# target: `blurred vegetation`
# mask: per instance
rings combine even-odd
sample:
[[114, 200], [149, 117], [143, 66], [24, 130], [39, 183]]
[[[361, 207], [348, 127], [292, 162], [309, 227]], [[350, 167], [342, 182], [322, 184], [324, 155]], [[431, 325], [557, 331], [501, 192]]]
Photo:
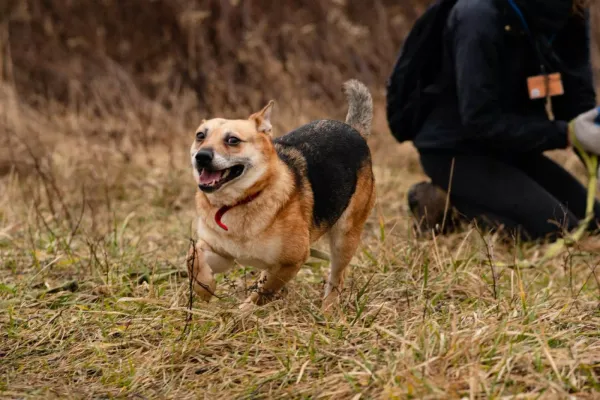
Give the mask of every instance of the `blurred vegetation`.
[[265, 0], [257, 1], [211, 0], [107, 0], [103, 1], [33, 0], [4, 0], [3, 20], [4, 66], [2, 73], [5, 80], [14, 82], [20, 95], [29, 101], [51, 98], [74, 106], [98, 97], [117, 108], [124, 106], [121, 97], [141, 96], [158, 101], [168, 109], [177, 106], [166, 99], [174, 93], [193, 92], [200, 107], [208, 113], [255, 108], [273, 97], [283, 102], [297, 102], [301, 99], [314, 99], [316, 103], [341, 102], [340, 83], [350, 77], [358, 77], [373, 86], [381, 88], [412, 19], [420, 12], [419, 2], [386, 0], [367, 2], [361, 0], [333, 1], [298, 0], [294, 1]]
[[[405, 35], [428, 1], [393, 0], [0, 0], [0, 398], [199, 398], [353, 398], [596, 398], [600, 387], [599, 240], [594, 237], [537, 269], [491, 269], [488, 261], [539, 257], [543, 247], [504, 241], [501, 235], [481, 233], [476, 227], [436, 240], [415, 240], [406, 206], [407, 188], [424, 178], [412, 146], [398, 145], [388, 133], [383, 106], [384, 85]], [[316, 261], [288, 286], [284, 300], [272, 303], [246, 320], [234, 311], [254, 278], [252, 269], [243, 268], [220, 278], [219, 299], [187, 310], [189, 286], [183, 276], [185, 254], [193, 233], [195, 184], [189, 166], [189, 147], [201, 118], [245, 116], [275, 98], [275, 125], [279, 134], [317, 117], [343, 119], [347, 106], [340, 89], [347, 78], [358, 78], [370, 86], [376, 103], [373, 134], [370, 140], [379, 199], [349, 273], [341, 320], [329, 320], [319, 312], [327, 266]], [[569, 152], [560, 152], [562, 163], [572, 170], [581, 163]], [[594, 40], [594, 63], [599, 66], [598, 43]]]
[[[181, 98], [191, 97], [190, 110], [206, 114], [233, 113], [241, 115], [254, 110], [273, 98], [290, 108], [300, 110], [345, 107], [339, 88], [344, 80], [355, 76], [367, 83], [381, 99], [385, 82], [402, 42], [412, 23], [431, 0], [378, 0], [370, 2], [359, 0], [301, 0], [289, 1], [269, 0], [251, 1], [229, 0], [114, 0], [92, 1], [60, 0], [1, 0], [0, 5], [0, 77], [15, 87], [20, 101], [36, 106], [50, 99], [73, 108], [94, 107], [96, 113], [122, 114], [133, 103], [139, 105], [155, 102], [167, 111], [181, 107]], [[600, 54], [595, 42], [594, 59]]]

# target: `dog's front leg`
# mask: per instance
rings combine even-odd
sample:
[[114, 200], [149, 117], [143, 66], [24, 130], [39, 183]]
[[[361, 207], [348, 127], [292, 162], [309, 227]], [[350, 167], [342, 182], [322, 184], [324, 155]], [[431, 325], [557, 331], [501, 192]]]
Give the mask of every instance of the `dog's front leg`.
[[300, 269], [303, 263], [298, 264], [284, 265], [272, 270], [266, 270], [262, 272], [257, 282], [255, 290], [240, 306], [241, 309], [249, 308], [253, 305], [263, 305], [271, 301], [274, 297], [290, 280], [294, 278]]
[[216, 286], [216, 282], [214, 278], [214, 273], [218, 273], [225, 272], [234, 266], [234, 260], [225, 257], [213, 252], [207, 244], [202, 242], [198, 242], [195, 247], [190, 248], [187, 257], [187, 266], [189, 275], [192, 280], [195, 293], [204, 301], [209, 302], [215, 292]]

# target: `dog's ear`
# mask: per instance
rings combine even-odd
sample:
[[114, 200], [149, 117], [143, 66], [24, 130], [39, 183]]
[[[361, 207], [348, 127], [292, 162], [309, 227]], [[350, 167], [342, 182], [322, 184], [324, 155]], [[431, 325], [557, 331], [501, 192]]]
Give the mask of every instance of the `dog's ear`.
[[274, 103], [272, 99], [262, 110], [256, 113], [251, 115], [249, 119], [255, 121], [256, 125], [257, 131], [265, 133], [271, 135], [272, 133], [271, 114]]

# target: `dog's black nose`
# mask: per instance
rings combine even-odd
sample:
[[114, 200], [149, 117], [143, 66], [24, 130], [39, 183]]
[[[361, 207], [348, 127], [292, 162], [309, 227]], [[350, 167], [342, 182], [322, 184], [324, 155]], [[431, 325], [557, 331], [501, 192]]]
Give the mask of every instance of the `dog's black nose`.
[[195, 156], [195, 161], [196, 159], [197, 166], [202, 167], [209, 166], [211, 163], [214, 157], [214, 153], [213, 149], [209, 148], [205, 148], [207, 149], [202, 149], [197, 152]]

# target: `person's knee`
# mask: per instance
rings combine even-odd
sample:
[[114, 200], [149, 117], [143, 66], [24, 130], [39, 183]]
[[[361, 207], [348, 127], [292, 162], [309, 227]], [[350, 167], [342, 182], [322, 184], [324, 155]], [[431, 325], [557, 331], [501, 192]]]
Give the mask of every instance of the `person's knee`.
[[526, 226], [526, 230], [533, 240], [542, 240], [553, 241], [565, 236], [576, 229], [579, 225], [581, 221], [571, 212], [568, 210], [564, 210], [562, 214], [557, 216], [544, 218], [541, 216], [535, 221], [530, 221]]
[[429, 182], [421, 182], [412, 186], [407, 195], [408, 205], [415, 222], [416, 227], [418, 232], [425, 232], [446, 233], [454, 230], [456, 222], [455, 212], [450, 203], [448, 195], [444, 190]]

